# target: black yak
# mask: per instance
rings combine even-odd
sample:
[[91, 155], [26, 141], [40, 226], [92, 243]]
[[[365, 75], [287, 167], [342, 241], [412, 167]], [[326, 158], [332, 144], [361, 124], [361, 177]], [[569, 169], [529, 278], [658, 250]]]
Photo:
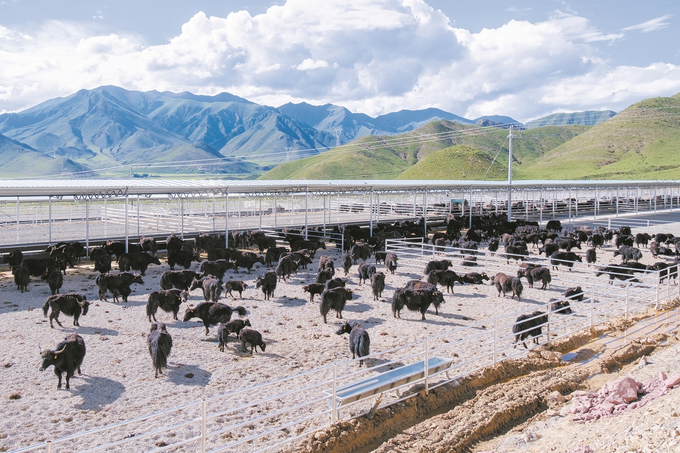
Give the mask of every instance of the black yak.
[[45, 318], [46, 317], [50, 308], [52, 309], [49, 318], [51, 328], [53, 328], [53, 320], [55, 320], [60, 327], [63, 327], [58, 318], [60, 312], [62, 312], [66, 315], [74, 317], [73, 324], [75, 326], [79, 326], [79, 318], [81, 314], [86, 315], [89, 308], [89, 303], [84, 295], [76, 293], [67, 293], [69, 294], [53, 295], [48, 298], [42, 307]]
[[438, 314], [438, 308], [444, 301], [444, 297], [442, 293], [438, 291], [417, 289], [399, 288], [394, 293], [392, 301], [392, 309], [394, 317], [400, 317], [400, 312], [405, 305], [410, 311], [420, 311], [422, 316], [422, 320], [425, 320], [425, 313], [431, 304], [435, 306], [436, 314]]
[[241, 319], [233, 319], [225, 324], [221, 324], [218, 328], [218, 332], [219, 350], [224, 353], [224, 348], [228, 341], [229, 334], [233, 332], [237, 337], [242, 329], [246, 327], [252, 325], [248, 319], [243, 320]]
[[342, 319], [342, 310], [344, 309], [346, 301], [353, 299], [353, 294], [351, 290], [348, 290], [343, 287], [327, 289], [321, 293], [320, 311], [325, 323], [327, 323], [327, 315], [331, 309], [336, 311], [336, 317]]
[[368, 356], [370, 353], [370, 339], [368, 333], [359, 322], [353, 322], [350, 326], [350, 322], [345, 322], [341, 328], [335, 334], [341, 335], [345, 333], [350, 333], [349, 343], [349, 347], [352, 354], [352, 358], [355, 359], [357, 355], [360, 359], [359, 366], [363, 365], [363, 361], [362, 357]]
[[241, 316], [246, 316], [246, 309], [242, 306], [232, 308], [224, 304], [216, 302], [203, 302], [198, 304], [195, 308], [188, 308], [182, 321], [186, 322], [195, 317], [200, 318], [203, 322], [206, 331], [205, 335], [209, 335], [209, 326], [216, 325], [220, 323], [228, 323], [231, 319], [233, 311], [235, 311]]
[[251, 348], [251, 354], [253, 354], [254, 350], [259, 346], [264, 353], [266, 346], [267, 345], [263, 342], [261, 334], [258, 331], [247, 328], [243, 328], [238, 335], [238, 337], [241, 342], [243, 351], [247, 351], [247, 344], [250, 344]]
[[166, 328], [165, 324], [161, 323], [153, 323], [150, 328], [150, 333], [147, 339], [148, 347], [149, 351], [155, 371], [155, 378], [157, 378], [159, 373], [163, 374], [163, 368], [167, 368], [167, 359], [171, 352], [172, 346], [172, 339]]
[[59, 343], [54, 350], [41, 351], [42, 363], [39, 370], [42, 371], [53, 365], [55, 374], [58, 378], [58, 384], [57, 388], [60, 389], [62, 384], [62, 373], [66, 372], [66, 390], [70, 389], [70, 379], [77, 369], [79, 376], [81, 373], [81, 367], [83, 359], [86, 353], [86, 348], [83, 338], [79, 335], [74, 333], [65, 338], [65, 340]]
[[527, 350], [528, 350], [525, 339], [531, 336], [535, 344], [538, 344], [538, 338], [542, 333], [542, 326], [548, 323], [548, 315], [540, 311], [535, 311], [529, 314], [524, 314], [517, 317], [512, 329], [513, 334], [515, 334], [515, 348], [520, 340]]

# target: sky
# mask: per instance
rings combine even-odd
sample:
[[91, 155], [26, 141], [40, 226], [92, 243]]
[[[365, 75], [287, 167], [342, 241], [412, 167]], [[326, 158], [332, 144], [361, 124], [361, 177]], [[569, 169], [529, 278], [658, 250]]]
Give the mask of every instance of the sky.
[[523, 122], [553, 113], [608, 109], [619, 111], [645, 98], [680, 93], [680, 3], [676, 0], [633, 1], [625, 0], [488, 0], [481, 2], [450, 0], [221, 0], [134, 0], [0, 0], [0, 113], [22, 110], [48, 100], [104, 85], [116, 85], [130, 90], [186, 92], [211, 95], [226, 91], [261, 104], [276, 106], [289, 102], [330, 103], [373, 116], [406, 109], [438, 108], [471, 119], [486, 115], [506, 115]]

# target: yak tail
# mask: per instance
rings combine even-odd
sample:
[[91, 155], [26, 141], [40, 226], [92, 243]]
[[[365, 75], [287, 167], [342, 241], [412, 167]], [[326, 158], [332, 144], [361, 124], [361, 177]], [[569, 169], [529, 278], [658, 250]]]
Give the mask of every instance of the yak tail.
[[52, 298], [48, 298], [44, 304], [43, 303], [42, 309], [45, 317], [47, 317], [48, 312], [49, 308], [50, 300]]
[[391, 306], [393, 314], [396, 318], [396, 313], [400, 311], [404, 306], [403, 300], [401, 300], [401, 298], [393, 296]]
[[167, 368], [167, 357], [163, 350], [157, 342], [155, 342], [150, 346], [152, 359], [155, 369]]
[[364, 334], [360, 336], [360, 337], [358, 345], [358, 355], [361, 357], [368, 356], [370, 353], [370, 339], [367, 332], [364, 331]]
[[233, 311], [236, 311], [239, 315], [240, 316], [246, 316], [247, 312], [245, 308], [246, 307], [240, 306], [233, 308]]
[[320, 312], [323, 317], [327, 317], [326, 316], [329, 312], [331, 307], [329, 306], [331, 305], [330, 301], [326, 298], [322, 298], [320, 305]]
[[148, 317], [150, 317], [155, 314], [154, 311], [156, 311], [152, 308], [156, 308], [151, 305], [154, 305], [150, 299], [146, 307], [146, 313]]

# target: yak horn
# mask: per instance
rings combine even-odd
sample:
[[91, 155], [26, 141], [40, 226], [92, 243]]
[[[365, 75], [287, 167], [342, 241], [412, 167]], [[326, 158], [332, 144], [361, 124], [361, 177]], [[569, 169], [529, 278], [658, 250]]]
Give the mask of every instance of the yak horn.
[[43, 351], [39, 343], [39, 353], [43, 354], [42, 353], [42, 351]]
[[67, 346], [65, 345], [61, 350], [57, 351], [54, 352], [55, 355], [59, 354], [65, 351], [65, 350]]

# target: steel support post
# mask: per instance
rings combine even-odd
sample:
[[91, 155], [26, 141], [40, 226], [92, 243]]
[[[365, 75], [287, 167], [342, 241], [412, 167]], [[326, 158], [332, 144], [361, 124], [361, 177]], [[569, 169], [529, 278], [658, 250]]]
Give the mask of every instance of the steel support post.
[[229, 220], [228, 222], [229, 214], [229, 188], [226, 189], [225, 198], [225, 248], [229, 248]]
[[20, 235], [20, 199], [17, 195], [16, 208], [16, 241], [17, 245], [19, 243]]
[[52, 196], [49, 196], [48, 207], [48, 240], [49, 244], [47, 245], [51, 246], [52, 244]]
[[125, 200], [125, 213], [124, 217], [125, 231], [125, 253], [129, 253], [129, 221], [128, 217], [129, 203], [129, 197], [126, 193]]
[[326, 198], [327, 198], [326, 194], [323, 194], [322, 199], [322, 226], [324, 234], [325, 236], [326, 232]]
[[140, 197], [141, 196], [137, 195], [137, 201], [136, 199], [137, 205], [136, 213], [137, 215], [137, 237], [140, 238]]
[[413, 216], [414, 220], [417, 219], [416, 202], [416, 190], [414, 190], [413, 193]]
[[85, 253], [86, 251], [86, 258], [90, 259], [89, 258], [89, 201], [86, 197], [85, 202], [85, 209], [86, 235], [85, 242], [86, 242], [85, 246], [86, 248]]
[[427, 193], [427, 187], [425, 187], [423, 195], [424, 213], [424, 236], [422, 237], [426, 238], [428, 237], [427, 222], [427, 208], [428, 204]]
[[183, 198], [179, 197], [179, 205], [180, 225], [180, 229], [181, 239], [184, 240], [184, 213]]
[[377, 196], [377, 223], [381, 222], [380, 221], [381, 208], [380, 199], [380, 193], [378, 193]]
[[306, 187], [305, 192], [305, 240], [308, 240], [308, 212], [309, 204], [308, 206], [309, 196], [308, 187]]
[[472, 191], [472, 187], [470, 187], [470, 191], [469, 196], [470, 200], [469, 207], [469, 229], [473, 228], [472, 227], [472, 217], [473, 213], [472, 206], [472, 197], [473, 193]]
[[373, 188], [371, 188], [370, 195], [370, 202], [369, 221], [369, 236], [373, 238], [373, 206], [374, 208], [373, 201]]

